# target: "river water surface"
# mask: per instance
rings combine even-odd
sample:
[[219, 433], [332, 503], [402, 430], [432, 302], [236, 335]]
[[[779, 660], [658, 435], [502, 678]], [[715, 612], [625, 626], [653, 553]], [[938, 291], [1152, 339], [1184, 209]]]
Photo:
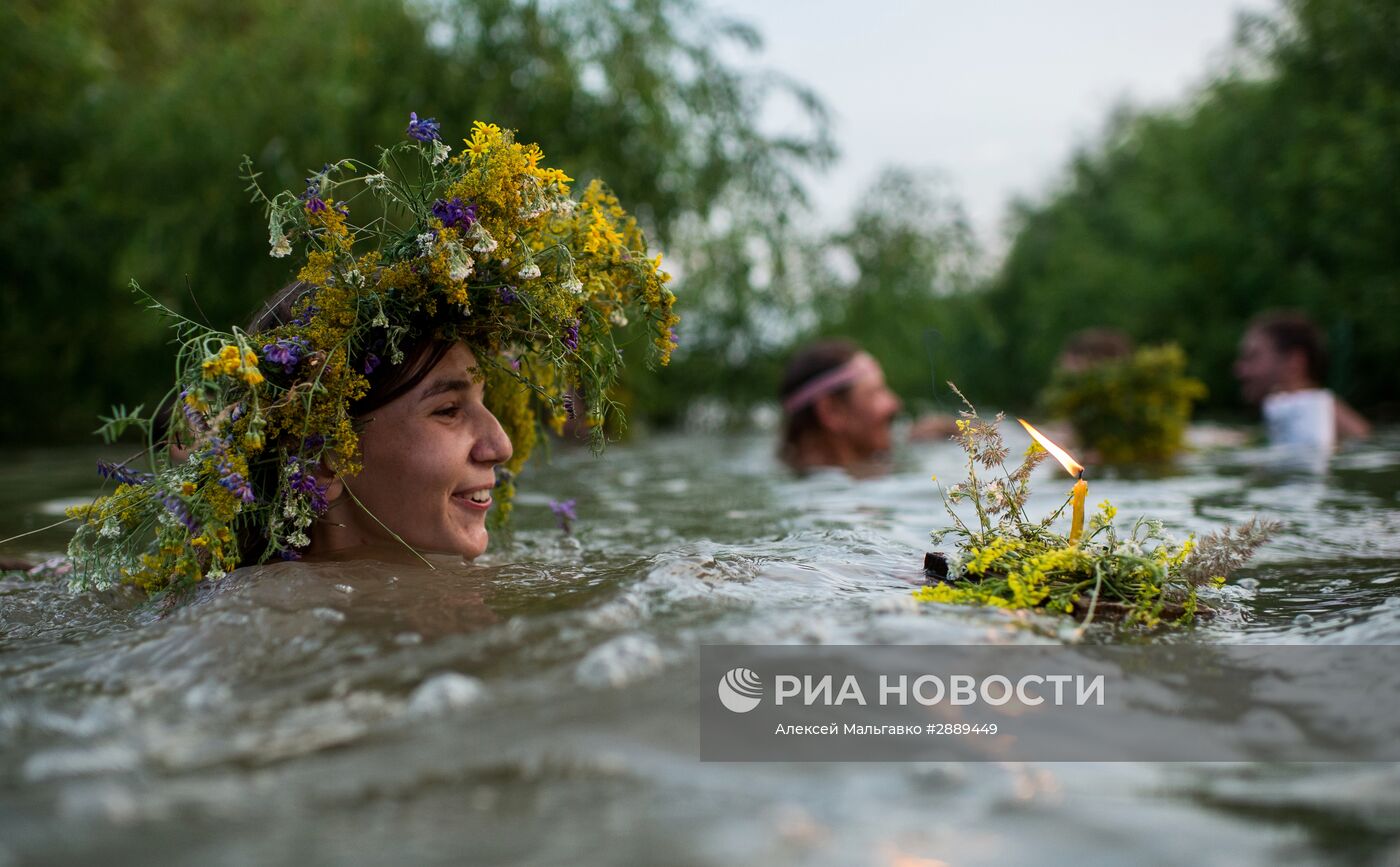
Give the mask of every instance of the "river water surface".
[[[699, 763], [695, 659], [701, 644], [931, 644], [1066, 642], [1076, 624], [1058, 617], [914, 604], [910, 596], [929, 536], [946, 519], [930, 477], [959, 478], [962, 455], [949, 443], [906, 449], [887, 477], [855, 483], [836, 473], [791, 480], [774, 465], [767, 436], [665, 435], [611, 448], [602, 459], [565, 448], [524, 478], [514, 532], [474, 566], [353, 564], [242, 570], [186, 606], [164, 614], [120, 591], [74, 595], [57, 582], [0, 582], [0, 865], [81, 861], [208, 864], [429, 862], [564, 864], [1145, 864], [1400, 863], [1400, 772], [1394, 764], [985, 763], [739, 764]], [[1173, 470], [1094, 478], [1089, 500], [1113, 499], [1123, 519], [1150, 513], [1179, 535], [1261, 515], [1283, 519], [1286, 530], [1222, 594], [1223, 616], [1186, 630], [1148, 633], [1095, 624], [1094, 641], [1400, 645], [1400, 431], [1389, 431], [1317, 472], [1287, 470], [1262, 451], [1196, 453]], [[13, 452], [0, 467], [0, 538], [43, 525], [93, 491], [91, 450]], [[1070, 484], [1057, 467], [1039, 470], [1031, 510], [1056, 509]], [[60, 528], [4, 545], [0, 555], [57, 554], [67, 539]], [[547, 502], [574, 498], [579, 518], [570, 537], [555, 527]]]

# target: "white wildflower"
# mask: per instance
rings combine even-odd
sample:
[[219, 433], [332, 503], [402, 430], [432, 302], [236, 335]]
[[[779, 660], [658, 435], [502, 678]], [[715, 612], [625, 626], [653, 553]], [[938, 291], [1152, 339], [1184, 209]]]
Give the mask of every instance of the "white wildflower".
[[386, 176], [383, 172], [376, 172], [365, 177], [365, 183], [371, 189], [380, 189], [387, 185], [388, 180]]
[[628, 320], [622, 309], [618, 308], [609, 315], [609, 319], [612, 324], [618, 327], [624, 327], [628, 324]]
[[945, 557], [948, 567], [948, 578], [956, 578], [962, 575], [965, 570], [965, 553], [961, 549], [945, 555]]
[[440, 140], [436, 140], [433, 145], [433, 154], [431, 162], [433, 166], [439, 165], [447, 159], [452, 149], [444, 142]]
[[450, 258], [451, 269], [449, 277], [454, 280], [466, 280], [474, 273], [474, 262], [471, 256], [454, 244], [454, 249]]
[[552, 207], [552, 202], [548, 201], [538, 179], [527, 176], [522, 180], [520, 194], [523, 205], [518, 214], [523, 219], [530, 220], [547, 213]]
[[999, 509], [1007, 505], [1008, 497], [1007, 493], [1000, 480], [997, 480], [990, 483], [986, 486], [985, 493], [990, 507], [994, 509]]
[[520, 268], [518, 272], [518, 277], [523, 280], [532, 280], [539, 277], [541, 273], [540, 269], [536, 263], [530, 261]]
[[569, 277], [563, 284], [564, 289], [574, 295], [582, 295], [584, 288], [582, 281], [574, 274], [570, 273]]
[[290, 546], [299, 548], [308, 546], [310, 541], [305, 533], [298, 531], [288, 536], [287, 541]]
[[435, 239], [435, 233], [429, 231], [418, 235], [415, 239], [420, 252], [420, 255], [426, 257], [431, 255], [433, 246]]
[[484, 226], [478, 221], [473, 224], [468, 237], [473, 241], [472, 251], [479, 254], [488, 254], [497, 249], [498, 243]]
[[288, 256], [291, 252], [291, 246], [289, 240], [286, 235], [280, 233], [274, 238], [270, 239], [271, 245], [270, 256], [277, 258], [282, 258]]

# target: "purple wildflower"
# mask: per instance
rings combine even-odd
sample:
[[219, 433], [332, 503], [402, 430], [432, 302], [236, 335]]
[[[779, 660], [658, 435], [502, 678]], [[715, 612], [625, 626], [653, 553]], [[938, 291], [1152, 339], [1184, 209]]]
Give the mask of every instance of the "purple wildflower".
[[[315, 213], [327, 210], [327, 206], [324, 200], [320, 197], [321, 189], [321, 173], [311, 175], [306, 180], [306, 189], [300, 198], [308, 212]], [[329, 170], [330, 166], [326, 165], [321, 172]]]
[[465, 229], [477, 221], [477, 206], [473, 204], [469, 205], [463, 203], [460, 197], [454, 197], [450, 200], [439, 199], [434, 202], [431, 209], [432, 214], [441, 221], [445, 228]]
[[246, 503], [253, 503], [256, 498], [251, 486], [241, 473], [235, 471], [228, 457], [229, 442], [225, 439], [216, 437], [212, 441], [209, 454], [216, 458], [216, 465], [221, 477], [218, 483], [237, 496]]
[[571, 351], [577, 350], [579, 343], [579, 324], [576, 319], [566, 330], [563, 340], [564, 345]]
[[325, 497], [329, 484], [323, 484], [315, 477], [314, 473], [318, 466], [318, 462], [304, 462], [299, 458], [294, 456], [288, 460], [289, 471], [287, 478], [291, 490], [308, 496], [313, 510], [318, 514], [324, 514], [330, 507]]
[[281, 339], [263, 346], [263, 355], [268, 361], [282, 366], [284, 374], [291, 374], [306, 352], [309, 345], [303, 338], [298, 337], [286, 339]]
[[290, 324], [298, 326], [304, 326], [308, 325], [312, 317], [321, 310], [319, 307], [313, 304], [307, 304], [303, 312], [291, 320]]
[[170, 513], [175, 516], [186, 529], [192, 534], [199, 534], [200, 526], [190, 513], [188, 508], [181, 498], [174, 494], [166, 492], [160, 495], [160, 499]]
[[205, 417], [191, 406], [186, 399], [190, 391], [186, 389], [179, 394], [179, 404], [186, 421], [192, 432], [199, 433], [207, 432], [208, 426]]
[[303, 555], [294, 548], [278, 550], [277, 555], [282, 561], [296, 561], [301, 560]]
[[114, 480], [121, 484], [136, 485], [146, 484], [154, 478], [152, 474], [132, 470], [123, 463], [116, 463], [101, 460], [97, 462], [97, 471], [102, 478]]
[[560, 529], [567, 534], [571, 533], [571, 522], [577, 520], [577, 515], [575, 510], [576, 500], [571, 498], [563, 501], [551, 501], [549, 507], [559, 523]]
[[363, 365], [363, 373], [367, 376], [371, 375], [374, 371], [380, 365], [381, 361], [380, 357], [371, 352], [366, 354]]
[[219, 484], [227, 489], [246, 503], [254, 503], [256, 498], [251, 486], [239, 472], [230, 472], [219, 479]]
[[508, 305], [515, 303], [518, 299], [518, 295], [513, 286], [503, 285], [498, 291], [501, 302]]
[[577, 418], [575, 405], [572, 393], [566, 393], [562, 400], [566, 415], [569, 420]]
[[440, 139], [440, 124], [433, 118], [427, 118], [420, 121], [416, 113], [411, 111], [409, 124], [406, 130], [406, 135], [421, 142], [428, 142]]

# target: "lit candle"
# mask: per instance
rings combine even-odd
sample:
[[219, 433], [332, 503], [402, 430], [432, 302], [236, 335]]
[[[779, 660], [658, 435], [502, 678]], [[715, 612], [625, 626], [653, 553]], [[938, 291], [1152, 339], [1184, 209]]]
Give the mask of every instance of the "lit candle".
[[1065, 470], [1077, 479], [1072, 489], [1071, 496], [1072, 513], [1069, 540], [1070, 544], [1077, 544], [1082, 534], [1084, 521], [1084, 506], [1088, 488], [1087, 482], [1083, 478], [1084, 468], [1065, 451], [1047, 438], [1023, 419], [1017, 419], [1033, 439], [1061, 464]]
[[1085, 509], [1085, 501], [1088, 487], [1087, 483], [1082, 477], [1082, 471], [1072, 490], [1072, 520], [1069, 541], [1071, 545], [1077, 544], [1083, 529]]

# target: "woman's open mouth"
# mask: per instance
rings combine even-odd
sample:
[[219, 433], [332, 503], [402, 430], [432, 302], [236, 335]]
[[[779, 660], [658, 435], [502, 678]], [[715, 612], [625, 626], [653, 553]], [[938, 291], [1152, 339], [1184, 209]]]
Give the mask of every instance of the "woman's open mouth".
[[451, 497], [454, 502], [466, 508], [484, 511], [488, 510], [492, 505], [491, 488], [486, 488], [469, 491], [454, 492]]

